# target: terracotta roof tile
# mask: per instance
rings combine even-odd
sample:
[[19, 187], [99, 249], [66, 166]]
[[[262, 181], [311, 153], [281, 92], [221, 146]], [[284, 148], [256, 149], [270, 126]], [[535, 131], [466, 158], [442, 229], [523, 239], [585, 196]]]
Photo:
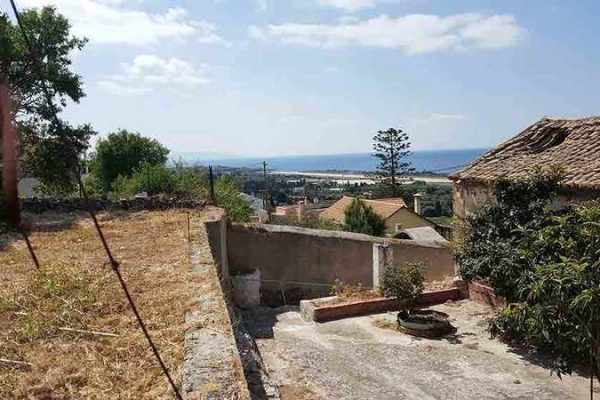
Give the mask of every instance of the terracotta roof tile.
[[[402, 208], [406, 208], [406, 204], [402, 198], [391, 198], [387, 199], [369, 200], [362, 199], [369, 206], [381, 217], [385, 220]], [[354, 198], [349, 196], [344, 196], [331, 206], [321, 213], [321, 217], [327, 219], [332, 220], [338, 223], [344, 223], [345, 217], [344, 212], [351, 203]]]
[[572, 186], [594, 188], [600, 188], [600, 116], [580, 119], [558, 119], [544, 118], [526, 129], [516, 136], [500, 145], [482, 156], [463, 170], [450, 177], [455, 180], [466, 180], [491, 181], [503, 176], [511, 178], [525, 177], [535, 165], [545, 167], [555, 165], [559, 165], [565, 169], [565, 185]]

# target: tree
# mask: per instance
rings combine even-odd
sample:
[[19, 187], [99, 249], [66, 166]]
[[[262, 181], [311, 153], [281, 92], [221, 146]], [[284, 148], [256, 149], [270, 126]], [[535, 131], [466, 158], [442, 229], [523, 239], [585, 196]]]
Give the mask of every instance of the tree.
[[369, 206], [365, 204], [362, 200], [355, 198], [344, 212], [345, 213], [344, 230], [347, 231], [366, 234], [374, 236], [383, 236], [386, 228], [384, 220]]
[[[26, 172], [39, 178], [47, 191], [68, 193], [74, 190], [79, 172], [80, 158], [87, 148], [91, 136], [96, 134], [89, 125], [74, 127], [57, 117], [70, 100], [77, 103], [84, 95], [80, 76], [71, 71], [71, 58], [74, 51], [83, 49], [87, 39], [75, 37], [70, 34], [71, 27], [67, 19], [59, 14], [51, 7], [45, 7], [40, 10], [27, 10], [21, 13], [23, 27], [32, 45], [34, 54], [31, 54], [18, 26], [12, 22], [5, 13], [0, 14], [0, 79], [7, 79], [12, 91], [17, 124], [22, 137], [23, 159], [23, 167]], [[50, 99], [43, 90], [46, 86]]]
[[91, 173], [97, 177], [105, 193], [111, 190], [113, 182], [120, 176], [127, 178], [131, 176], [135, 170], [141, 167], [145, 164], [154, 165], [164, 165], [168, 158], [169, 150], [156, 140], [143, 137], [138, 133], [133, 133], [126, 130], [119, 130], [98, 141], [91, 163]]
[[410, 144], [408, 135], [400, 129], [391, 128], [385, 131], [379, 131], [373, 138], [374, 142], [373, 146], [374, 152], [374, 156], [379, 159], [379, 163], [377, 171], [393, 197], [397, 192], [397, 177], [415, 171], [411, 167], [411, 163], [405, 160], [410, 154]]

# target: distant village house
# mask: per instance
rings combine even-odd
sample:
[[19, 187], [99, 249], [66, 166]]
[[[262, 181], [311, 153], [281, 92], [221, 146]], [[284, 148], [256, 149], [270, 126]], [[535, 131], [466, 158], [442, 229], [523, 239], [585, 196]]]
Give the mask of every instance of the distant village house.
[[511, 139], [501, 144], [478, 159], [465, 169], [450, 177], [454, 183], [453, 207], [455, 215], [461, 219], [486, 202], [494, 199], [493, 187], [496, 180], [501, 177], [512, 178], [524, 177], [535, 167], [561, 166], [564, 170], [565, 177], [561, 202], [579, 202], [600, 197], [600, 116], [580, 119], [559, 119], [543, 118]]
[[[363, 199], [366, 205], [370, 206], [385, 222], [386, 226], [386, 233], [393, 236], [407, 229], [422, 227], [429, 227], [433, 228], [434, 224], [415, 212], [408, 208], [406, 204], [402, 198], [388, 198], [384, 199], [372, 200]], [[343, 225], [345, 221], [345, 211], [355, 198], [348, 196], [344, 196], [320, 214], [320, 219], [332, 221], [338, 224]], [[414, 209], [419, 210], [421, 207], [421, 199], [417, 196]]]

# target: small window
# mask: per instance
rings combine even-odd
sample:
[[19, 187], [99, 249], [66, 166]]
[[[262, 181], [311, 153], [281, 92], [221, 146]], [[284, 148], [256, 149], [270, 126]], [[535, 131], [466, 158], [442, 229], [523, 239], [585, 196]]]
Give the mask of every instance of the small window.
[[395, 227], [396, 233], [400, 232], [403, 228], [401, 224], [396, 224]]

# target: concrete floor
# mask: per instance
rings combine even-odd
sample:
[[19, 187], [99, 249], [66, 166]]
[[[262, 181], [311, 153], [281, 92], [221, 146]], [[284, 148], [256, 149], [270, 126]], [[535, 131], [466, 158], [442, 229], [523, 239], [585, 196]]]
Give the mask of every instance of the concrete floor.
[[490, 308], [468, 301], [462, 301], [433, 307], [449, 314], [457, 333], [451, 337], [440, 340], [432, 340], [411, 337], [395, 330], [395, 314], [389, 313], [318, 324], [303, 321], [297, 311], [265, 309], [254, 310], [250, 315], [251, 327], [270, 379], [279, 384], [282, 400], [315, 399], [331, 400], [400, 399], [416, 399], [420, 400], [441, 399], [479, 400], [486, 399], [589, 399], [589, 381], [579, 376], [565, 376], [562, 380], [538, 363], [512, 351], [508, 346], [489, 338], [486, 319], [492, 314]]

